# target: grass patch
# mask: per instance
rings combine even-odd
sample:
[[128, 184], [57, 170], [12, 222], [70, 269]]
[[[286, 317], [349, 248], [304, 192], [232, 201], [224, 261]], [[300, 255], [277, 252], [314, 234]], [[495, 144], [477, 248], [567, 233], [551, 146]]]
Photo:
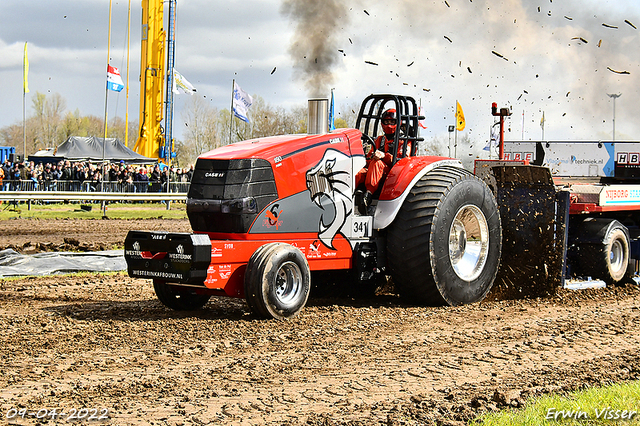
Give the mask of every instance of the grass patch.
[[583, 425], [610, 425], [614, 424], [635, 425], [640, 425], [640, 380], [631, 382], [619, 383], [604, 388], [592, 388], [582, 391], [571, 393], [567, 396], [551, 395], [545, 396], [528, 401], [525, 409], [517, 410], [507, 410], [497, 413], [487, 413], [469, 424], [473, 426], [541, 425], [560, 425], [564, 426]]
[[[0, 220], [23, 218], [54, 219], [101, 219], [103, 215], [100, 203], [66, 203], [32, 204], [29, 211], [27, 203], [11, 204], [5, 203], [0, 204]], [[106, 217], [114, 219], [140, 219], [153, 218], [176, 219], [187, 219], [185, 203], [172, 202], [170, 211], [166, 209], [166, 205], [162, 203], [108, 203]]]

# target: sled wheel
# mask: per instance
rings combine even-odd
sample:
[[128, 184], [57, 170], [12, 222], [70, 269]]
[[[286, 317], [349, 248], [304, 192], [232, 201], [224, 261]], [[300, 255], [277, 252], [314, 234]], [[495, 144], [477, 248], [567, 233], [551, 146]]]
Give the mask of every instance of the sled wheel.
[[183, 289], [177, 286], [170, 285], [162, 281], [154, 281], [153, 284], [156, 295], [162, 304], [171, 309], [183, 311], [200, 309], [207, 303], [211, 296], [197, 294], [191, 290], [186, 288]]
[[255, 314], [263, 318], [270, 318], [281, 319], [295, 315], [305, 306], [310, 292], [310, 272], [308, 264], [302, 252], [297, 248], [285, 243], [271, 243], [263, 246], [254, 252], [249, 261], [246, 269], [244, 283], [245, 296], [250, 310]]
[[616, 284], [620, 282], [624, 279], [629, 266], [630, 246], [629, 238], [624, 225], [617, 221], [612, 221], [607, 226], [607, 230], [601, 243], [590, 243], [580, 244], [579, 248], [580, 258], [580, 274], [589, 275], [603, 280], [609, 284]]
[[431, 171], [421, 178], [410, 191], [388, 232], [387, 256], [392, 279], [401, 295], [420, 303], [435, 305], [459, 305], [481, 301], [492, 287], [498, 269], [502, 246], [500, 217], [495, 199], [486, 184], [465, 170], [453, 167], [441, 167]]

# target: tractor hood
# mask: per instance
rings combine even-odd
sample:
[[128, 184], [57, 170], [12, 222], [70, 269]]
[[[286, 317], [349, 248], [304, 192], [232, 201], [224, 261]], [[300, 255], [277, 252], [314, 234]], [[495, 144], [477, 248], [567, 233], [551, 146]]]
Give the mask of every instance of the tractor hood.
[[273, 164], [279, 159], [286, 158], [300, 152], [302, 152], [318, 144], [335, 143], [340, 141], [345, 142], [356, 140], [360, 140], [361, 135], [359, 131], [354, 129], [340, 129], [327, 134], [315, 135], [300, 134], [292, 135], [283, 135], [260, 138], [239, 142], [218, 148], [200, 155], [199, 158], [206, 159], [222, 159], [226, 160], [239, 159], [252, 159], [257, 158], [264, 159]]

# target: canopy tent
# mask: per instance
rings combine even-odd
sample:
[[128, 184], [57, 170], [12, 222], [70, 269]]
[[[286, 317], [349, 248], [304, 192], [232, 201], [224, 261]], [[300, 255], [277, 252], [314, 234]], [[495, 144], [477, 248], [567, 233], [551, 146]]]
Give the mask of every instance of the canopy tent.
[[107, 138], [104, 145], [105, 139], [96, 137], [84, 137], [70, 136], [67, 140], [52, 151], [39, 152], [29, 156], [29, 161], [42, 162], [56, 162], [61, 160], [101, 162], [103, 160], [111, 162], [117, 162], [122, 161], [133, 164], [147, 164], [156, 163], [159, 159], [145, 157], [135, 152], [126, 146], [117, 138]]

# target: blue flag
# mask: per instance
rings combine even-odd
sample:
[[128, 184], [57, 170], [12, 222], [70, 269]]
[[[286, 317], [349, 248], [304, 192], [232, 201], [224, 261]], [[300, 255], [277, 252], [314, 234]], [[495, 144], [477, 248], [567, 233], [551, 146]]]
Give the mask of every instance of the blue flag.
[[331, 92], [331, 100], [329, 112], [329, 131], [331, 131], [335, 130], [335, 121], [334, 102], [334, 98], [333, 89]]
[[249, 123], [248, 112], [249, 108], [252, 104], [253, 100], [251, 96], [240, 88], [234, 80], [234, 89], [232, 107], [233, 113], [236, 117], [245, 122]]

